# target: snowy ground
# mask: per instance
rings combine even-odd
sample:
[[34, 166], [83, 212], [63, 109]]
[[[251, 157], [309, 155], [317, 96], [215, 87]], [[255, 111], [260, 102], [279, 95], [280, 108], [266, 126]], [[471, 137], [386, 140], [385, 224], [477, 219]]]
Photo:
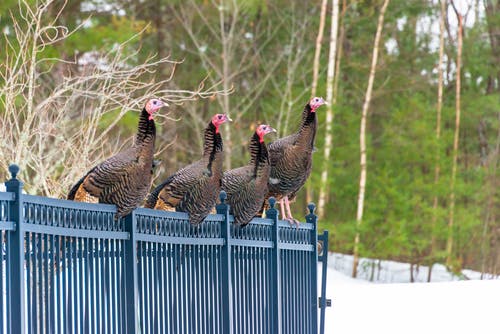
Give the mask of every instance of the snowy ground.
[[[378, 334], [420, 334], [424, 333], [453, 334], [500, 333], [500, 324], [498, 318], [500, 306], [500, 280], [478, 280], [456, 281], [439, 266], [433, 274], [439, 282], [427, 283], [400, 283], [384, 284], [380, 278], [377, 284], [361, 279], [354, 280], [343, 272], [350, 272], [349, 262], [350, 258], [337, 254], [330, 254], [328, 274], [327, 297], [332, 299], [332, 307], [327, 309], [325, 334]], [[404, 272], [402, 268], [409, 265], [393, 262], [382, 262], [384, 269], [380, 273], [393, 281], [403, 282], [405, 277], [409, 277], [408, 269]], [[467, 276], [478, 277], [479, 273], [467, 272]], [[335, 270], [334, 267], [343, 269]]]

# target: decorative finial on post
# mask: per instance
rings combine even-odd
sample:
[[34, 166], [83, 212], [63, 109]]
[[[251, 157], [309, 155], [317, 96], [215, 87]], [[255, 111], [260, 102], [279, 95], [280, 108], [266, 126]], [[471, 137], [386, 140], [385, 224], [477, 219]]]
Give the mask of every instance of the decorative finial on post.
[[11, 175], [11, 178], [5, 182], [5, 185], [7, 192], [11, 192], [17, 194], [16, 196], [18, 196], [22, 193], [23, 183], [18, 178], [17, 180], [17, 176], [20, 170], [19, 166], [15, 164], [10, 164], [12, 165], [9, 165], [8, 169]]
[[219, 195], [220, 203], [221, 204], [217, 204], [216, 207], [216, 212], [219, 214], [223, 214], [225, 215], [229, 213], [229, 206], [226, 202], [227, 197], [227, 193], [223, 190], [222, 189]]
[[315, 208], [316, 208], [315, 204], [311, 202], [312, 203], [309, 203], [307, 207], [308, 207], [309, 212], [306, 216], [306, 222], [310, 223], [315, 224], [317, 220], [317, 216], [314, 213]]
[[309, 203], [307, 207], [308, 207], [309, 213], [310, 214], [314, 214], [315, 206], [315, 204], [311, 202], [312, 203]]
[[219, 197], [220, 199], [221, 204], [225, 204], [225, 200], [227, 199], [227, 194], [223, 189], [220, 193]]
[[18, 165], [15, 164], [11, 164], [8, 168], [12, 179], [16, 179], [20, 169]]
[[269, 200], [269, 202], [270, 208], [274, 209], [275, 208], [276, 200], [274, 197], [270, 197]]
[[268, 218], [277, 221], [278, 217], [278, 210], [275, 209], [276, 200], [275, 197], [270, 197], [268, 200], [269, 205], [269, 209], [266, 210], [266, 218]]

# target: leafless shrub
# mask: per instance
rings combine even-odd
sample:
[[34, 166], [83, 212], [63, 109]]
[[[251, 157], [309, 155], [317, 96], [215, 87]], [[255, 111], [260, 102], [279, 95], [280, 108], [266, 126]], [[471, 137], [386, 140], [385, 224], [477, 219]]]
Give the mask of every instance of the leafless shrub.
[[[194, 90], [171, 89], [175, 68], [180, 62], [166, 58], [149, 57], [143, 63], [135, 65], [139, 50], [134, 49], [133, 42], [141, 33], [107, 51], [95, 51], [71, 61], [59, 58], [46, 58], [43, 51], [48, 47], [64, 40], [81, 27], [71, 30], [56, 23], [65, 6], [58, 8], [55, 18], [47, 19], [49, 8], [54, 12], [55, 0], [45, 0], [34, 6], [20, 0], [18, 16], [12, 15], [12, 36], [4, 36], [3, 46], [5, 61], [0, 67], [0, 129], [3, 137], [0, 143], [0, 166], [5, 172], [9, 164], [14, 162], [20, 165], [22, 173], [20, 177], [27, 183], [25, 188], [29, 193], [59, 197], [63, 196], [71, 185], [88, 169], [98, 162], [118, 151], [122, 145], [131, 143], [132, 134], [127, 141], [112, 137], [113, 130], [125, 114], [131, 110], [140, 110], [148, 97], [155, 96], [171, 103], [179, 103], [220, 94], [215, 83], [210, 87], [204, 87], [204, 81]], [[171, 69], [168, 76], [155, 81], [154, 75], [159, 65]], [[169, 118], [168, 113], [162, 112], [158, 117]], [[156, 143], [160, 148], [168, 143]]]

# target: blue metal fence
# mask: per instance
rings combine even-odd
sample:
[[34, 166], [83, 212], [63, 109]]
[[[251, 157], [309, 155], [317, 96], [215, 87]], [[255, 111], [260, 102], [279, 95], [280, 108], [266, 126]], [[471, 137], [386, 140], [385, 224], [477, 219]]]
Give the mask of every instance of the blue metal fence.
[[6, 182], [7, 192], [0, 192], [0, 227], [2, 250], [0, 273], [0, 333], [263, 333], [277, 334], [318, 333], [318, 305], [325, 308], [327, 303], [318, 303], [317, 273], [318, 247], [316, 217], [313, 213], [314, 206], [310, 205], [306, 221], [297, 228], [279, 220], [273, 198], [266, 219], [256, 218], [244, 228], [234, 227], [223, 192], [216, 214], [208, 216], [205, 222], [198, 227], [190, 225], [187, 214], [139, 208], [123, 219], [114, 220], [115, 207], [111, 205], [81, 203], [22, 194], [22, 184], [16, 177], [18, 166], [10, 166], [12, 178]]

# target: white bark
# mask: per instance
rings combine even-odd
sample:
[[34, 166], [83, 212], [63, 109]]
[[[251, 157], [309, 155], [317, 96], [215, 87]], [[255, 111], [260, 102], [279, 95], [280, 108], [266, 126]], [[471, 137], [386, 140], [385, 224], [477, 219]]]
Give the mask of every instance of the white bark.
[[[436, 154], [436, 161], [434, 173], [434, 181], [436, 193], [434, 196], [433, 203], [432, 229], [431, 246], [430, 256], [433, 256], [436, 249], [436, 235], [435, 229], [437, 220], [438, 198], [437, 192], [440, 175], [440, 148], [439, 144], [441, 136], [441, 121], [442, 111], [443, 89], [443, 73], [444, 43], [446, 8], [446, 4], [445, 0], [440, 0], [441, 7], [440, 24], [440, 37], [439, 58], [437, 67], [438, 69], [438, 87], [436, 115], [436, 141], [437, 145]], [[430, 283], [431, 277], [431, 268], [428, 275], [428, 280]]]
[[461, 74], [461, 65], [463, 33], [463, 17], [457, 10], [452, 2], [458, 21], [457, 46], [456, 75], [456, 96], [455, 100], [456, 104], [455, 117], [455, 126], [453, 146], [453, 150], [452, 171], [450, 187], [450, 202], [449, 207], [448, 230], [448, 235], [446, 247], [446, 264], [450, 269], [452, 266], [453, 237], [454, 219], [455, 197], [455, 188], [457, 169], [459, 143], [460, 121], [461, 117], [460, 102], [461, 82], [460, 78]]
[[384, 0], [384, 2], [379, 15], [373, 49], [372, 60], [367, 88], [365, 96], [365, 100], [363, 104], [360, 131], [360, 173], [359, 190], [356, 219], [357, 229], [354, 242], [354, 254], [352, 276], [356, 278], [357, 272], [357, 267], [359, 259], [359, 247], [360, 237], [359, 228], [362, 224], [364, 204], [365, 193], [367, 173], [367, 168], [366, 163], [367, 159], [366, 155], [366, 126], [368, 111], [371, 99], [372, 92], [376, 69], [379, 47], [384, 20], [385, 12], [389, 3], [389, 0]]
[[321, 7], [320, 19], [317, 38], [316, 39], [316, 45], [313, 66], [313, 77], [311, 91], [311, 95], [312, 97], [316, 96], [317, 85], [319, 72], [320, 58], [322, 46], [322, 39], [323, 39], [325, 23], [327, 6], [328, 0], [322, 0]]
[[336, 64], [335, 63], [337, 44], [339, 13], [339, 0], [333, 0], [331, 29], [330, 38], [330, 46], [328, 62], [327, 77], [326, 102], [327, 102], [326, 119], [326, 129], [323, 162], [320, 184], [320, 188], [318, 206], [318, 217], [323, 218], [326, 199], [326, 194], [328, 190], [328, 177], [329, 161], [331, 152], [332, 142], [333, 107], [333, 90]]

